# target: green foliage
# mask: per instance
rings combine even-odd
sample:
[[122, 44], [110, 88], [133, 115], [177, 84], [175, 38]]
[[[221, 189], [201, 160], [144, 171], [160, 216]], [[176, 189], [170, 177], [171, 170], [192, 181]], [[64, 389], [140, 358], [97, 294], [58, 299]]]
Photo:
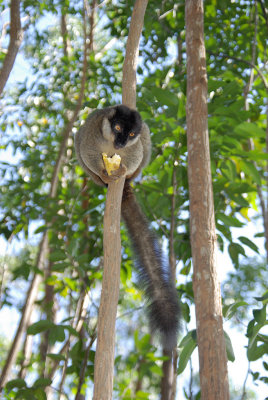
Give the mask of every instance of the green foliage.
[[[262, 308], [253, 310], [253, 314], [254, 318], [249, 322], [247, 332], [247, 336], [249, 339], [248, 345], [247, 354], [249, 361], [255, 361], [263, 356], [263, 355], [268, 353], [268, 336], [260, 333], [261, 329], [268, 325], [267, 315], [266, 308], [266, 304], [264, 304]], [[262, 344], [258, 345], [259, 341]]]
[[[24, 248], [0, 262], [6, 265], [1, 288], [1, 304], [7, 307], [15, 306], [20, 312], [29, 282], [36, 271], [44, 278], [35, 307], [34, 318], [27, 331], [35, 343], [27, 368], [27, 379], [10, 380], [6, 388], [6, 398], [45, 399], [44, 388], [51, 384], [43, 378], [44, 367], [48, 376], [55, 365], [61, 375], [66, 372], [65, 390], [70, 400], [75, 397], [82, 366], [85, 362], [85, 385], [91, 389], [94, 363], [97, 310], [102, 278], [102, 220], [106, 191], [91, 183], [77, 164], [71, 136], [64, 152], [64, 164], [60, 171], [56, 196], [53, 200], [49, 195], [52, 177], [65, 129], [77, 103], [81, 89], [84, 23], [82, 2], [70, 0], [32, 2], [25, 0], [21, 3], [23, 17], [29, 16], [29, 26], [25, 33], [21, 53], [29, 72], [24, 80], [16, 79], [22, 69], [17, 69], [5, 92], [0, 121], [2, 136], [1, 149], [9, 155], [0, 162], [0, 233], [7, 241], [19, 240]], [[255, 62], [260, 71], [265, 64], [266, 20], [257, 1], [258, 23], [255, 51], [256, 55], [253, 62], [255, 1], [238, 2], [216, 1], [205, 1], [205, 37], [207, 52], [208, 90], [208, 106], [211, 160], [218, 243], [221, 250], [227, 248], [235, 269], [223, 284], [224, 303], [223, 314], [235, 324], [240, 319], [248, 326], [248, 359], [257, 360], [267, 351], [267, 339], [263, 332], [266, 323], [265, 304], [265, 265], [246, 258], [249, 250], [262, 254], [253, 237], [246, 237], [245, 228], [252, 217], [252, 211], [259, 213], [258, 190], [266, 185], [265, 120], [264, 110], [266, 93], [264, 82], [253, 68], [254, 78], [248, 96], [248, 108], [245, 107], [245, 93], [251, 72], [250, 63]], [[152, 161], [134, 187], [137, 197], [163, 245], [169, 244], [171, 222], [175, 221], [173, 244], [177, 265], [178, 293], [182, 302], [182, 315], [185, 323], [192, 322], [190, 310], [193, 304], [192, 269], [189, 224], [189, 205], [187, 164], [185, 31], [184, 2], [150, 0], [146, 11], [137, 78], [137, 107], [151, 129], [153, 146]], [[135, 274], [126, 233], [122, 227], [123, 256], [117, 329], [118, 343], [115, 371], [115, 399], [154, 399], [158, 396], [161, 377], [161, 354], [151, 343], [143, 310], [143, 298], [135, 283]], [[94, 31], [94, 51], [89, 55], [83, 106], [73, 128], [74, 134], [91, 110], [121, 102], [121, 85], [124, 51], [133, 1], [103, 2], [96, 10], [96, 27]], [[178, 373], [182, 373], [196, 345], [195, 331], [191, 331], [181, 340]], [[45, 271], [37, 271], [38, 243], [46, 229], [49, 237], [48, 261]], [[64, 38], [59, 20], [61, 15], [66, 15], [67, 34]], [[230, 335], [226, 340], [229, 359], [234, 359]], [[77, 321], [83, 298], [88, 298], [83, 316]], [[254, 374], [255, 382], [266, 381], [261, 371]], [[1, 2], [1, 13], [6, 8], [6, 2]], [[20, 357], [16, 363], [16, 371], [20, 370]], [[65, 353], [58, 350], [66, 344]], [[234, 237], [234, 229], [242, 231]], [[254, 306], [253, 319], [249, 315]], [[0, 63], [5, 58], [1, 52]], [[173, 196], [176, 200], [172, 211]], [[262, 306], [254, 301], [255, 296]]]
[[196, 329], [192, 331], [188, 332], [186, 336], [184, 337], [179, 345], [179, 348], [182, 348], [179, 359], [178, 374], [181, 374], [184, 370], [192, 354], [192, 353], [197, 346]]

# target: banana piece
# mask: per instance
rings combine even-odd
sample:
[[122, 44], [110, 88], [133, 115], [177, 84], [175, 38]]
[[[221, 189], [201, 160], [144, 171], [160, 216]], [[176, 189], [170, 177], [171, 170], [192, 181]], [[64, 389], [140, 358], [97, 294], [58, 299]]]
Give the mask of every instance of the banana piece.
[[120, 167], [121, 159], [120, 155], [116, 154], [115, 153], [112, 157], [108, 157], [106, 153], [102, 153], [102, 155], [105, 167], [108, 174], [109, 175], [113, 174], [112, 173], [112, 171], [116, 171]]

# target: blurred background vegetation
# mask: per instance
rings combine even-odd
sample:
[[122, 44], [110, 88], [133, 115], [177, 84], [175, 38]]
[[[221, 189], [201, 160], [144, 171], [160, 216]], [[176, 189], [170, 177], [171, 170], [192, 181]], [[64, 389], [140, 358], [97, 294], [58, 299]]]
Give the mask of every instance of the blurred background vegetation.
[[[20, 15], [23, 37], [13, 69], [2, 94], [0, 114], [1, 140], [0, 160], [1, 296], [1, 310], [0, 365], [4, 367], [23, 307], [29, 295], [29, 284], [38, 276], [38, 289], [22, 333], [18, 355], [14, 361], [3, 393], [4, 399], [78, 399], [80, 395], [92, 395], [97, 316], [102, 276], [102, 221], [106, 191], [90, 182], [77, 162], [72, 140], [81, 123], [92, 110], [121, 102], [122, 65], [133, 1], [92, 1], [55, 0], [41, 1], [21, 0]], [[268, 350], [267, 337], [265, 333], [267, 292], [268, 227], [267, 112], [267, 52], [268, 10], [263, 0], [206, 0], [205, 5], [205, 32], [209, 97], [209, 127], [216, 220], [219, 249], [218, 257], [221, 268], [224, 316], [231, 321], [224, 325], [232, 343], [235, 356], [244, 351], [249, 363], [240, 386], [235, 377], [229, 376], [233, 384], [231, 399], [263, 399], [268, 367], [264, 357]], [[162, 242], [168, 259], [170, 252], [171, 223], [175, 223], [174, 246], [177, 268], [177, 288], [182, 304], [183, 318], [181, 338], [194, 328], [191, 251], [189, 239], [189, 203], [187, 173], [186, 121], [186, 67], [184, 1], [150, 0], [146, 11], [137, 78], [137, 107], [152, 132], [153, 152], [150, 164], [135, 184], [135, 191], [139, 201]], [[114, 399], [156, 399], [161, 377], [161, 355], [148, 333], [143, 296], [136, 284], [131, 252], [125, 230], [122, 225], [123, 240], [120, 299], [118, 311]], [[192, 354], [183, 352], [182, 362], [188, 365], [180, 376], [178, 387], [181, 398], [200, 399], [196, 363], [187, 362]], [[0, 66], [5, 64], [12, 27], [9, 23], [9, 1], [0, 1], [1, 30]], [[247, 348], [240, 347], [236, 337], [237, 330], [244, 337]]]

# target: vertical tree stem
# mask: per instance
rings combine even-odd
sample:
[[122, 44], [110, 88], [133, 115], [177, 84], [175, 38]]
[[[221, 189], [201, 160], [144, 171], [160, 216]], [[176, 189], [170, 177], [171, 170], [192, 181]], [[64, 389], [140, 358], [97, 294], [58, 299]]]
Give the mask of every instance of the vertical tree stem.
[[187, 62], [187, 106], [186, 110], [187, 124], [188, 172], [190, 203], [190, 216], [191, 244], [194, 270], [193, 285], [196, 309], [197, 333], [199, 357], [201, 392], [203, 400], [225, 400], [229, 399], [226, 350], [223, 330], [220, 286], [218, 281], [216, 265], [216, 242], [215, 223], [209, 145], [207, 118], [207, 90], [206, 57], [204, 41], [203, 12], [203, 0], [187, 0], [186, 5], [186, 40]]
[[104, 263], [102, 287], [101, 297], [98, 320], [98, 328], [97, 345], [94, 370], [94, 400], [112, 400], [114, 355], [115, 341], [115, 326], [117, 307], [119, 294], [120, 274], [121, 252], [120, 224], [121, 208], [121, 201], [125, 178], [122, 178], [109, 185], [107, 193], [106, 205], [104, 217], [104, 236], [103, 240], [104, 248]]
[[126, 53], [123, 66], [122, 91], [122, 103], [127, 106], [131, 108], [136, 108], [136, 73], [139, 51], [139, 46], [140, 38], [144, 22], [144, 18], [145, 12], [147, 6], [148, 0], [136, 0], [133, 11], [130, 25], [128, 38], [126, 46]]
[[23, 30], [21, 26], [20, 9], [20, 0], [11, 0], [10, 7], [10, 39], [7, 53], [0, 71], [0, 95], [1, 95], [8, 79], [13, 66], [21, 44], [23, 39]]
[[[125, 178], [123, 177], [118, 180], [108, 185], [105, 213], [104, 216], [104, 263], [102, 289], [98, 321], [98, 330], [96, 354], [94, 368], [94, 393], [93, 400], [111, 400], [113, 387], [114, 356], [115, 342], [115, 326], [120, 280], [121, 248], [120, 228], [121, 206], [121, 202]], [[136, 0], [133, 10], [128, 38], [126, 48], [126, 52], [123, 69], [122, 90], [122, 103], [132, 108], [136, 108], [136, 72], [140, 37], [143, 25], [144, 16], [148, 0]]]

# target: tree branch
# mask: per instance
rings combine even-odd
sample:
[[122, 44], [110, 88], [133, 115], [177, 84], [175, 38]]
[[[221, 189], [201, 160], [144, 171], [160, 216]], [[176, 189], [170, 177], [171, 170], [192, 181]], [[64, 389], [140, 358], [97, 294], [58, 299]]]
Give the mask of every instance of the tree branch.
[[0, 95], [1, 95], [8, 79], [11, 71], [13, 67], [19, 48], [23, 39], [23, 29], [21, 28], [20, 7], [20, 0], [11, 0], [10, 11], [10, 39], [7, 53], [2, 66], [0, 73]]
[[122, 103], [131, 108], [136, 108], [136, 73], [139, 51], [139, 46], [140, 38], [143, 26], [144, 20], [145, 11], [147, 6], [148, 0], [136, 0], [133, 11], [130, 25], [128, 38], [126, 46], [126, 53], [123, 66], [122, 91]]
[[[42, 277], [40, 273], [36, 273], [29, 287], [21, 317], [20, 322], [6, 360], [0, 379], [0, 391], [2, 390], [10, 374], [12, 366], [16, 359], [20, 348], [22, 337], [27, 328], [29, 324], [30, 319], [34, 303], [36, 299], [38, 291], [39, 284], [41, 283]], [[48, 236], [46, 231], [43, 236], [39, 249], [39, 252], [37, 262], [37, 268], [41, 271], [45, 269], [46, 255], [48, 247]]]
[[[121, 252], [120, 223], [121, 211], [121, 202], [125, 178], [125, 176], [108, 185], [105, 213], [104, 216], [104, 263], [102, 288], [98, 321], [98, 332], [94, 371], [94, 393], [93, 400], [111, 400], [113, 388], [114, 354], [115, 350], [115, 326], [117, 307], [119, 295]], [[136, 73], [140, 35], [142, 30], [144, 16], [148, 0], [136, 0], [132, 15], [126, 48], [126, 52], [123, 69], [122, 90], [122, 103], [132, 108], [136, 108]]]

